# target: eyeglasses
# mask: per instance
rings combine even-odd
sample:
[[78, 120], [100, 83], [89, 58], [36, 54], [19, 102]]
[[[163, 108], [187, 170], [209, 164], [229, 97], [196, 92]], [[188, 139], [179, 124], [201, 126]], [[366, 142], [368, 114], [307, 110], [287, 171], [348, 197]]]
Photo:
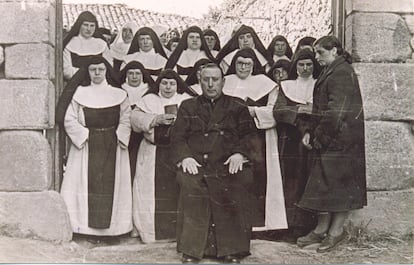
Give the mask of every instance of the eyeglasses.
[[236, 65], [240, 67], [244, 67], [242, 66], [246, 67], [250, 67], [254, 64], [250, 62], [244, 63], [246, 62], [236, 62]]

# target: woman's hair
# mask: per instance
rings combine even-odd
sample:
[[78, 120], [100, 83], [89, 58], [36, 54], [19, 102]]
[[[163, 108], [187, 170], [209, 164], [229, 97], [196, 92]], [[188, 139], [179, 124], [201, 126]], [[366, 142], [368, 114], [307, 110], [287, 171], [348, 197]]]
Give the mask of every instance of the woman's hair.
[[314, 46], [316, 46], [317, 45], [322, 47], [327, 50], [331, 50], [335, 47], [337, 50], [337, 55], [339, 56], [343, 56], [347, 62], [352, 63], [352, 59], [350, 54], [346, 51], [343, 48], [341, 43], [337, 37], [329, 35], [320, 38], [314, 42]]
[[295, 59], [291, 62], [291, 66], [290, 69], [288, 73], [288, 79], [293, 80], [294, 80], [298, 78], [297, 69], [297, 64], [299, 60], [303, 60], [308, 59], [312, 60], [313, 66], [313, 77], [316, 78], [319, 76], [320, 72], [320, 68], [319, 64], [316, 60], [313, 52], [307, 49], [302, 49], [297, 52], [293, 57]]
[[166, 70], [162, 70], [155, 82], [155, 84], [151, 87], [148, 90], [145, 94], [151, 94], [149, 93], [158, 94], [159, 92], [159, 87], [162, 79], [166, 78], [167, 79], [175, 79], [177, 83], [177, 93], [180, 94], [186, 93], [192, 96], [196, 96], [197, 94], [188, 87], [188, 86], [182, 79], [174, 70], [170, 69], [164, 69]]
[[120, 73], [120, 78], [121, 84], [125, 83], [127, 79], [127, 74], [128, 70], [133, 69], [137, 69], [141, 70], [143, 81], [142, 79], [143, 83], [149, 84], [147, 85], [150, 87], [152, 87], [154, 85], [154, 81], [151, 76], [147, 69], [141, 63], [137, 61], [131, 61], [124, 67]]
[[232, 59], [231, 65], [229, 67], [225, 75], [236, 74], [236, 64], [237, 58], [241, 57], [246, 58], [251, 58], [253, 61], [253, 68], [252, 75], [264, 74], [265, 73], [263, 68], [260, 63], [253, 49], [249, 48], [243, 48], [236, 52], [236, 53]]
[[269, 55], [273, 56], [274, 52], [274, 48], [275, 48], [276, 41], [283, 41], [286, 45], [286, 50], [285, 54], [290, 60], [292, 57], [292, 53], [293, 55], [292, 49], [287, 40], [284, 36], [280, 35], [278, 35], [274, 37], [268, 47], [267, 50], [269, 54]]
[[96, 27], [94, 32], [93, 37], [100, 38], [104, 40], [105, 40], [98, 30], [99, 27], [98, 22], [96, 17], [92, 12], [88, 11], [83, 11], [85, 12], [80, 13], [77, 19], [63, 41], [63, 48], [67, 47], [66, 46], [72, 38], [78, 35], [80, 30], [81, 25], [86, 21], [95, 23]]
[[144, 35], [149, 35], [152, 41], [155, 52], [167, 59], [168, 58], [163, 47], [160, 40], [154, 30], [148, 27], [141, 27], [135, 34], [131, 42], [131, 44], [127, 54], [132, 54], [140, 51], [139, 44], [138, 45], [139, 36]]

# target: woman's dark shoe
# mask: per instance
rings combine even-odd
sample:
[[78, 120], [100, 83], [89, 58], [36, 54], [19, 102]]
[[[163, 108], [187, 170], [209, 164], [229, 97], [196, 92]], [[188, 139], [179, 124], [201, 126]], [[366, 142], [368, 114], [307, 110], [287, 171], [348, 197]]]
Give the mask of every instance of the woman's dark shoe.
[[201, 260], [194, 257], [184, 254], [183, 253], [182, 259], [183, 260], [181, 260], [183, 264], [196, 264]]
[[320, 253], [328, 252], [335, 248], [338, 245], [344, 240], [346, 239], [347, 235], [348, 234], [344, 231], [343, 230], [342, 234], [336, 237], [332, 236], [329, 233], [327, 236], [321, 243], [319, 247], [317, 248], [317, 252]]
[[224, 263], [229, 264], [238, 264], [240, 263], [240, 259], [234, 256], [230, 255], [226, 256], [225, 256], [223, 260]]
[[299, 247], [303, 247], [314, 244], [322, 242], [326, 236], [326, 233], [320, 234], [318, 234], [313, 231], [311, 231], [305, 236], [299, 237], [296, 242], [296, 243]]

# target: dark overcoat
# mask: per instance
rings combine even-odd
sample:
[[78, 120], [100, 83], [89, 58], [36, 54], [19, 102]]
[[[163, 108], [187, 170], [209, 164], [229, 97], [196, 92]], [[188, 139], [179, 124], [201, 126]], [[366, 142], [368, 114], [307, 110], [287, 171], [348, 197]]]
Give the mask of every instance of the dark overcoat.
[[[338, 56], [322, 73], [315, 85], [313, 97], [313, 129], [311, 135], [313, 150], [313, 158], [310, 175], [303, 195], [299, 203], [300, 207], [318, 211], [339, 212], [362, 208], [367, 203], [366, 188], [364, 129], [364, 114], [361, 93], [357, 77], [350, 63], [347, 62], [343, 56]], [[319, 142], [322, 148], [317, 148]]]
[[239, 152], [250, 160], [251, 140], [255, 133], [255, 125], [243, 101], [223, 94], [217, 101], [213, 103], [202, 95], [182, 102], [171, 134], [172, 154], [174, 160], [177, 164], [187, 157], [193, 157], [201, 166], [197, 175], [184, 174], [180, 167], [177, 176], [177, 180], [180, 186], [179, 217], [177, 221], [177, 247], [178, 251], [194, 257], [201, 258], [206, 254], [206, 246], [210, 232], [215, 230], [215, 257], [249, 252], [251, 227], [249, 213], [251, 209], [249, 197], [246, 188], [252, 181], [252, 174], [248, 165], [244, 164], [243, 169], [240, 173], [232, 175], [228, 174], [228, 166], [222, 164], [233, 154]]

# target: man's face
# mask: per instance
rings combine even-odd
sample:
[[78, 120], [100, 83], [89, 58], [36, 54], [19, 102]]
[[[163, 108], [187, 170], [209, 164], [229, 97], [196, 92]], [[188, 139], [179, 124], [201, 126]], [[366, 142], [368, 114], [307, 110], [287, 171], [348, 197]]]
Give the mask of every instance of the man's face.
[[204, 96], [210, 99], [215, 99], [219, 98], [222, 93], [222, 91], [224, 84], [224, 79], [222, 75], [221, 70], [218, 68], [205, 68], [201, 70], [200, 75], [200, 83], [203, 93]]
[[138, 38], [138, 42], [140, 50], [142, 50], [144, 52], [148, 52], [153, 49], [153, 42], [150, 35], [140, 35]]
[[199, 33], [195, 32], [190, 32], [188, 35], [187, 39], [187, 43], [188, 49], [195, 50], [199, 50], [201, 47], [201, 38]]
[[137, 87], [141, 84], [142, 80], [142, 73], [140, 69], [129, 69], [127, 72], [127, 81], [128, 85], [129, 85], [133, 87]]
[[93, 22], [85, 21], [81, 24], [80, 28], [79, 33], [82, 37], [87, 38], [91, 38], [93, 35], [96, 29], [96, 24]]
[[253, 67], [253, 59], [251, 58], [238, 57], [236, 60], [236, 75], [241, 79], [245, 79], [252, 73]]
[[89, 65], [88, 69], [90, 77], [92, 83], [96, 84], [100, 84], [105, 80], [106, 76], [106, 67], [104, 63], [99, 63], [101, 64], [93, 64]]

